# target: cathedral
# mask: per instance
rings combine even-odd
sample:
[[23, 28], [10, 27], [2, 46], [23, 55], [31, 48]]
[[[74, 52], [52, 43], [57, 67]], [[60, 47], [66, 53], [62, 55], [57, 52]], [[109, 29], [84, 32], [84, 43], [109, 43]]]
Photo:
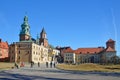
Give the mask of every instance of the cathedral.
[[26, 15], [24, 18], [23, 24], [21, 26], [21, 30], [19, 36], [19, 40], [20, 42], [29, 41], [27, 42], [31, 41], [34, 42], [39, 45], [43, 45], [45, 47], [49, 47], [48, 43], [47, 34], [45, 31], [45, 29], [43, 28], [40, 34], [40, 40], [38, 35], [36, 41], [35, 39], [31, 37], [30, 32], [30, 27], [28, 23], [28, 18]]
[[[50, 48], [47, 37], [47, 34], [44, 28], [42, 30], [40, 34], [39, 35], [38, 37], [37, 35], [37, 39], [32, 38], [30, 31], [30, 26], [28, 22], [28, 18], [26, 15], [24, 18], [23, 24], [21, 25], [21, 29], [19, 35], [19, 42], [15, 42], [9, 46], [9, 50], [10, 62], [31, 62], [31, 61], [35, 63], [36, 63], [40, 62], [41, 63], [47, 62], [53, 60], [50, 58], [54, 56], [52, 55], [53, 56], [49, 56], [49, 52]], [[60, 52], [57, 50], [52, 50], [55, 51], [55, 54]]]

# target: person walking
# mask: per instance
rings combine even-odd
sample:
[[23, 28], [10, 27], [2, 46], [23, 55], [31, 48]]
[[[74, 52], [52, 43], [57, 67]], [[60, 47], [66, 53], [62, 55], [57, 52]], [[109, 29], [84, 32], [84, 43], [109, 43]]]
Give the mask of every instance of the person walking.
[[38, 61], [38, 67], [40, 67], [40, 63]]
[[18, 69], [19, 68], [17, 63], [15, 61], [15, 67]]
[[53, 64], [53, 65], [55, 69], [55, 61]]
[[20, 65], [20, 67], [24, 67], [25, 66], [24, 62], [21, 62]]
[[33, 62], [31, 60], [31, 69], [33, 66]]
[[50, 62], [50, 68], [52, 68], [52, 62]]
[[46, 62], [46, 66], [48, 69], [48, 62]]

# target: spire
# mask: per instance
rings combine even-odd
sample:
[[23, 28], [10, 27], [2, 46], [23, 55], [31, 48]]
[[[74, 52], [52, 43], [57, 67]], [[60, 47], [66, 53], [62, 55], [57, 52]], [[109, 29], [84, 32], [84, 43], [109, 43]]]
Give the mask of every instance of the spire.
[[28, 22], [28, 17], [26, 15], [24, 18], [24, 22]]
[[30, 35], [30, 27], [28, 23], [28, 17], [26, 15], [24, 18], [23, 24], [21, 26], [22, 30], [21, 28], [20, 34], [23, 34]]
[[40, 34], [40, 41], [39, 42], [41, 46], [43, 44], [44, 47], [48, 47], [48, 42], [47, 35], [45, 31], [44, 26]]
[[30, 27], [28, 23], [28, 17], [26, 15], [23, 20], [23, 24], [21, 26], [20, 35], [19, 33], [20, 39], [20, 41], [25, 41], [23, 40], [27, 41], [25, 40], [31, 40], [30, 29]]
[[24, 18], [24, 21], [22, 25], [28, 26], [29, 27], [28, 21], [28, 17], [26, 15]]
[[44, 27], [43, 26], [42, 33], [46, 34]]
[[44, 39], [45, 38], [47, 38], [46, 33], [44, 27], [43, 28], [40, 34], [42, 36], [40, 37]]

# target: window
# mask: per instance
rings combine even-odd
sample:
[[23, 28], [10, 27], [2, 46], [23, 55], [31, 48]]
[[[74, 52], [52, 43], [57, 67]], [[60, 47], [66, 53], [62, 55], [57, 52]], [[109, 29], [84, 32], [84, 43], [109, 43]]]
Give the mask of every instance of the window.
[[19, 53], [20, 55], [20, 50]]

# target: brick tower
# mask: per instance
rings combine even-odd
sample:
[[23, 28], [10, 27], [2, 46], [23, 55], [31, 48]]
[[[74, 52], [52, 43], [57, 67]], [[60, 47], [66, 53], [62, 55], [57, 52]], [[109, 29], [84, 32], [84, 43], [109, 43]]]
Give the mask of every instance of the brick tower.
[[110, 47], [115, 50], [115, 41], [111, 39], [110, 39], [106, 42], [106, 46], [107, 48]]
[[43, 28], [40, 34], [40, 45], [43, 45], [44, 47], [48, 47], [48, 42], [47, 35], [44, 29], [45, 28]]

